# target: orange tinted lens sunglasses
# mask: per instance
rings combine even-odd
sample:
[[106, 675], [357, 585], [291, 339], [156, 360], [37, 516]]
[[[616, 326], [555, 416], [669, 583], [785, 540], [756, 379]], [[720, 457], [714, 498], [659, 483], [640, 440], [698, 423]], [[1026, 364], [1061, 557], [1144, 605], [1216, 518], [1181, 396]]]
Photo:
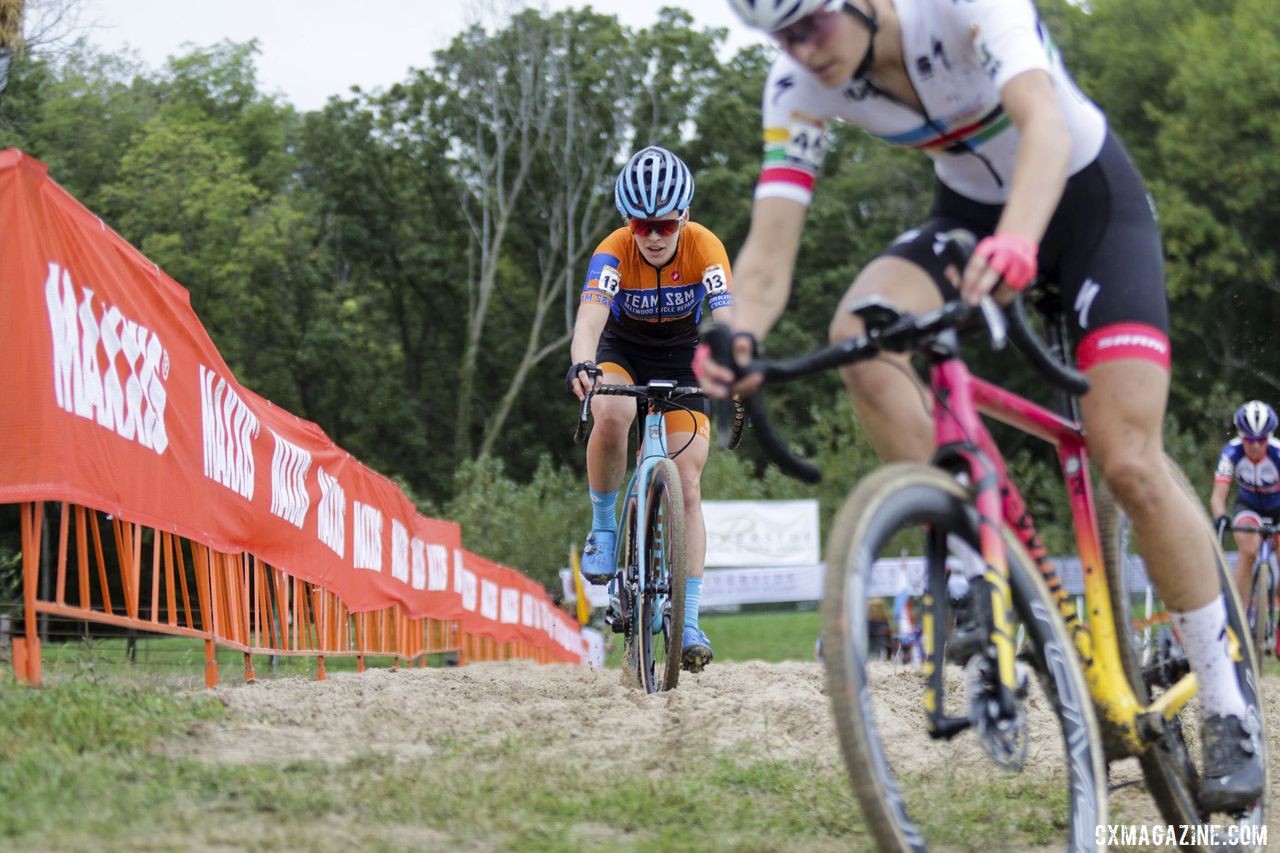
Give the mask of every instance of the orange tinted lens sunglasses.
[[669, 237], [677, 231], [681, 223], [680, 219], [661, 220], [636, 218], [632, 217], [629, 221], [630, 230], [634, 233], [643, 237], [653, 233], [663, 237]]

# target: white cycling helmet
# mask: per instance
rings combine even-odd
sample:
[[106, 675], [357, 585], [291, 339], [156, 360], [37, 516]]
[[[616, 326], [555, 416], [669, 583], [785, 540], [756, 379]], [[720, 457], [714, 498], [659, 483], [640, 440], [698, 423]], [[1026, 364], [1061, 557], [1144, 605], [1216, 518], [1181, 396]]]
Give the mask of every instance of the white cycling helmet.
[[615, 203], [622, 216], [643, 219], [659, 217], [673, 211], [682, 212], [688, 208], [694, 194], [694, 181], [691, 171], [679, 158], [667, 149], [657, 146], [649, 146], [633, 155], [619, 174], [615, 184]]
[[1275, 432], [1277, 425], [1277, 414], [1271, 406], [1261, 401], [1254, 400], [1245, 403], [1237, 411], [1234, 418], [1234, 423], [1238, 431], [1242, 435], [1255, 440], [1268, 437]]
[[776, 32], [829, 5], [834, 5], [831, 0], [730, 0], [730, 4], [738, 14], [748, 25], [770, 32]]

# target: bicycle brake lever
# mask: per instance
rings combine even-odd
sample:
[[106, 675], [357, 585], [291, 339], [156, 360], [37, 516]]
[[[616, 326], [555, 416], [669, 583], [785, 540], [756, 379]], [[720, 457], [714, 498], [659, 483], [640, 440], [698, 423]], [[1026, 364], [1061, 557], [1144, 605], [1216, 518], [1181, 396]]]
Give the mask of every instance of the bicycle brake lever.
[[[733, 356], [732, 347], [732, 335], [727, 326], [717, 323], [706, 329], [702, 335], [703, 342], [709, 347], [712, 360], [733, 370], [736, 378], [741, 375], [741, 370]], [[735, 416], [734, 405], [730, 399], [711, 399], [712, 416], [715, 426], [717, 448], [721, 450], [730, 450], [729, 444], [733, 433], [732, 424]]]
[[991, 341], [992, 348], [998, 351], [1004, 348], [1008, 340], [1008, 325], [1005, 315], [992, 296], [988, 295], [982, 298], [979, 305], [983, 319]]
[[589, 388], [585, 393], [581, 403], [578, 423], [574, 433], [574, 442], [581, 444], [585, 437], [587, 425], [589, 420], [589, 412], [590, 402], [594, 392]]

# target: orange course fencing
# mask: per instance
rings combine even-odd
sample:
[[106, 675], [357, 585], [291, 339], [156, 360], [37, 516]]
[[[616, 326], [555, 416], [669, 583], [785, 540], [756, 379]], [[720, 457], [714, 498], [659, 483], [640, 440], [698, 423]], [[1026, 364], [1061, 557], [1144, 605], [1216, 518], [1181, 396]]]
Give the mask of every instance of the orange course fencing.
[[[0, 502], [21, 505], [25, 635], [14, 643], [14, 670], [21, 680], [40, 683], [42, 653], [34, 628], [40, 613], [136, 630], [197, 638], [205, 642], [208, 684], [217, 683], [216, 646], [241, 650], [251, 678], [253, 654], [314, 656], [322, 678], [325, 657], [386, 655], [411, 666], [438, 652], [454, 652], [462, 661], [511, 657], [579, 662], [583, 645], [575, 620], [552, 605], [540, 584], [462, 548], [459, 525], [421, 515], [396, 486], [337, 447], [316, 425], [296, 417], [238, 384], [189, 305], [188, 293], [49, 179], [45, 165], [13, 149], [0, 152], [0, 303], [6, 306], [0, 345], [0, 443]], [[53, 591], [42, 598], [37, 590], [42, 538], [57, 536]], [[55, 531], [45, 529], [45, 503], [60, 506]]]

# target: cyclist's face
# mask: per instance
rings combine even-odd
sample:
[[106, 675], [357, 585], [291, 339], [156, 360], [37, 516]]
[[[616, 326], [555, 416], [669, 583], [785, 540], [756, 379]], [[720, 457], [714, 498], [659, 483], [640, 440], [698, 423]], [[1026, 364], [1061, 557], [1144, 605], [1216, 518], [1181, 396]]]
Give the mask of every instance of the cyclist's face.
[[1268, 442], [1270, 436], [1264, 436], [1257, 439], [1251, 438], [1242, 434], [1241, 437], [1247, 458], [1254, 462], [1260, 461], [1265, 455]]
[[848, 82], [864, 58], [869, 47], [870, 33], [851, 16], [837, 9], [823, 8], [772, 34], [776, 42], [795, 59], [811, 71], [823, 85], [832, 88], [842, 86]]
[[683, 213], [671, 212], [662, 216], [649, 219], [629, 219], [628, 224], [637, 246], [646, 261], [656, 266], [661, 266], [669, 262], [674, 255], [680, 234], [687, 221], [687, 211]]

